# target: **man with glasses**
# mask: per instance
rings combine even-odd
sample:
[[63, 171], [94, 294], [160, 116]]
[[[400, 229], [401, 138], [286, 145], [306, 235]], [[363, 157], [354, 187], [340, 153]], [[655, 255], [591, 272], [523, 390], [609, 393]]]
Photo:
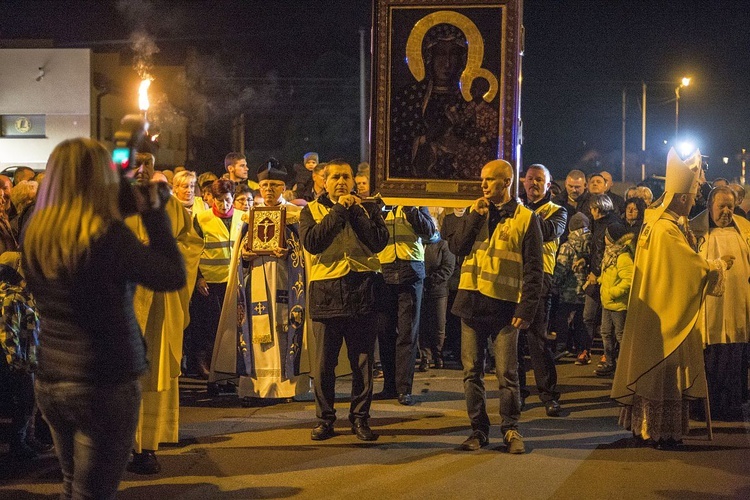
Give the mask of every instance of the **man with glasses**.
[[[287, 170], [272, 158], [258, 170], [258, 176], [262, 200], [253, 207], [253, 219], [263, 225], [264, 207], [278, 207], [285, 211], [285, 226], [277, 229], [285, 231], [284, 246], [271, 249], [271, 253], [262, 255], [252, 251], [248, 225], [243, 225], [243, 236], [235, 245], [230, 266], [229, 283], [217, 335], [218, 340], [214, 350], [217, 354], [212, 363], [212, 371], [222, 374], [240, 375], [238, 393], [245, 407], [256, 406], [264, 399], [290, 399], [309, 392], [309, 377], [299, 375], [305, 312], [305, 277], [302, 252], [298, 234], [298, 224], [301, 208], [286, 201], [282, 195], [286, 189]], [[238, 364], [236, 358], [237, 334], [239, 329], [243, 338], [241, 345], [247, 346]], [[242, 269], [245, 265], [249, 265], [246, 276]], [[245, 367], [236, 374], [236, 366]], [[238, 310], [246, 313], [238, 317]]]

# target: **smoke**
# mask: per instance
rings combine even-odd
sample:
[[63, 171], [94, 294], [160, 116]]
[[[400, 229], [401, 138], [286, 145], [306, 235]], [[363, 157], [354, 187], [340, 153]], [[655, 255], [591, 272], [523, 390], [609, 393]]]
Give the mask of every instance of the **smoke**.
[[134, 30], [129, 37], [130, 47], [133, 53], [133, 67], [141, 79], [152, 78], [150, 71], [153, 66], [153, 56], [160, 51], [154, 39], [149, 33], [147, 27], [152, 20], [160, 18], [152, 3], [147, 0], [118, 0], [116, 6], [124, 17], [127, 24], [133, 26]]
[[133, 53], [133, 67], [136, 71], [141, 79], [151, 78], [151, 70], [153, 66], [153, 56], [160, 51], [153, 38], [144, 31], [136, 31], [130, 34], [129, 39]]

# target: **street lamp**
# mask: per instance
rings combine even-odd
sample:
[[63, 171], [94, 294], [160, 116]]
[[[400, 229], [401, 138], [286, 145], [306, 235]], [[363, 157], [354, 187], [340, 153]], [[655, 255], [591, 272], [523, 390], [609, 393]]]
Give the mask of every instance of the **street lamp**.
[[681, 88], [689, 86], [691, 82], [691, 78], [687, 77], [682, 77], [680, 85], [675, 88], [675, 93], [676, 97], [675, 104], [676, 104], [675, 111], [675, 136], [677, 136], [679, 129], [679, 113], [680, 91]]

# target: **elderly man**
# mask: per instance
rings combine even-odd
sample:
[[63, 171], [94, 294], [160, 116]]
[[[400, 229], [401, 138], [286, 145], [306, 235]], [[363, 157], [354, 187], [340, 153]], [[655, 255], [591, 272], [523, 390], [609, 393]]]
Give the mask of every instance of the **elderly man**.
[[750, 221], [732, 212], [736, 207], [735, 193], [730, 187], [715, 187], [708, 196], [708, 209], [690, 221], [690, 225], [695, 235], [700, 255], [710, 260], [719, 258], [725, 254], [735, 255], [736, 260], [731, 269], [727, 272], [724, 295], [720, 297], [707, 296], [701, 311], [700, 325], [703, 338], [711, 417], [723, 420], [742, 420], [742, 406], [748, 399], [748, 359], [750, 335], [750, 287], [747, 282], [750, 277]]
[[458, 256], [466, 256], [462, 266], [459, 289], [451, 311], [462, 319], [461, 353], [464, 375], [464, 386], [467, 409], [473, 432], [460, 446], [462, 450], [475, 451], [489, 443], [490, 420], [487, 413], [484, 382], [485, 358], [488, 340], [493, 342], [499, 389], [501, 429], [508, 453], [519, 454], [526, 452], [523, 439], [518, 430], [521, 409], [517, 354], [519, 330], [528, 328], [534, 318], [542, 291], [543, 278], [542, 233], [537, 215], [511, 195], [510, 191], [513, 180], [513, 167], [506, 160], [493, 160], [481, 169], [481, 185], [484, 196], [476, 200], [466, 214], [447, 237], [451, 252]]
[[745, 198], [745, 188], [741, 184], [737, 183], [733, 183], [728, 186], [734, 191], [736, 197], [736, 201], [734, 210], [734, 214], [738, 215], [747, 219], [748, 217], [748, 213], [742, 206], [743, 202]]
[[[142, 378], [142, 396], [141, 411], [135, 439], [133, 460], [128, 466], [129, 471], [141, 474], [156, 474], [161, 468], [155, 454], [160, 442], [176, 443], [178, 438], [179, 400], [178, 378], [180, 374], [183, 346], [183, 332], [189, 321], [188, 305], [196, 277], [198, 261], [204, 245], [193, 229], [191, 217], [176, 197], [171, 196], [164, 207], [171, 221], [172, 233], [176, 240], [184, 260], [187, 273], [187, 285], [180, 290], [173, 292], [155, 292], [139, 286], [136, 290], [134, 298], [135, 313], [146, 343], [149, 370]], [[154, 173], [154, 156], [149, 153], [137, 153], [136, 158], [136, 182], [147, 185]], [[147, 241], [147, 233], [139, 215], [126, 218], [126, 224], [141, 241]]]
[[362, 204], [360, 198], [351, 194], [354, 187], [354, 176], [350, 165], [342, 160], [333, 160], [327, 166], [326, 193], [307, 205], [300, 214], [300, 238], [311, 264], [308, 270], [309, 315], [312, 319], [315, 339], [315, 359], [312, 368], [318, 425], [311, 432], [311, 440], [324, 440], [335, 436], [333, 425], [336, 419], [335, 402], [335, 370], [342, 343], [346, 342], [352, 374], [352, 385], [349, 418], [353, 432], [359, 440], [371, 441], [377, 438], [369, 426], [369, 411], [372, 399], [373, 379], [373, 353], [378, 324], [377, 317], [377, 300], [384, 283], [377, 254], [387, 245], [389, 235], [378, 204]]
[[[242, 225], [243, 238], [238, 238], [232, 251], [227, 292], [224, 301], [210, 370], [232, 376], [240, 374], [238, 394], [242, 399], [243, 406], [248, 407], [260, 403], [260, 399], [289, 399], [309, 392], [309, 377], [300, 375], [306, 297], [304, 259], [298, 233], [298, 224], [301, 208], [287, 202], [283, 196], [288, 175], [287, 170], [272, 157], [257, 171], [262, 201], [255, 205], [250, 213], [254, 221], [262, 223], [268, 216], [263, 207], [274, 207], [284, 211], [286, 227], [278, 227], [285, 235], [282, 247], [275, 245], [262, 255], [253, 251], [248, 240], [248, 224]], [[238, 342], [238, 333], [242, 334], [242, 341]], [[243, 359], [237, 364], [238, 353]], [[248, 265], [247, 278], [243, 271]], [[237, 345], [244, 346], [238, 352]]]
[[698, 151], [684, 163], [672, 147], [667, 158], [665, 193], [661, 206], [646, 211], [645, 223], [637, 244], [633, 277], [623, 337], [612, 389], [611, 397], [621, 403], [620, 424], [632, 432], [636, 439], [650, 440], [663, 450], [680, 446], [683, 435], [688, 433], [688, 403], [690, 399], [703, 399], [707, 397], [704, 365], [698, 319], [705, 292], [719, 293], [725, 270], [733, 265], [734, 257], [724, 254], [720, 259], [708, 260], [695, 252], [688, 240], [688, 232], [682, 222], [692, 208], [698, 188], [701, 171], [701, 157]]
[[[540, 399], [545, 405], [547, 416], [559, 416], [561, 408], [559, 402], [560, 394], [557, 388], [557, 376], [553, 352], [546, 336], [549, 319], [549, 314], [552, 300], [550, 292], [560, 237], [564, 232], [567, 221], [567, 213], [565, 209], [551, 201], [549, 189], [551, 182], [550, 172], [544, 165], [536, 164], [528, 167], [523, 183], [526, 196], [526, 206], [535, 212], [539, 217], [542, 232], [544, 271], [541, 299], [529, 328], [525, 330], [527, 343]], [[519, 372], [522, 403], [527, 395], [525, 369]]]

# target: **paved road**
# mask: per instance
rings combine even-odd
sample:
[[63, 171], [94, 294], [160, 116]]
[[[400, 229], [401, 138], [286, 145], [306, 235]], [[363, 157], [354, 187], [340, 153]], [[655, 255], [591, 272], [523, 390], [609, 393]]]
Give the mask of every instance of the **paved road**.
[[[607, 398], [610, 380], [594, 377], [593, 366], [574, 366], [571, 359], [558, 366], [565, 410], [562, 418], [548, 418], [535, 395], [530, 398], [520, 426], [527, 446], [527, 455], [505, 454], [498, 425], [493, 426], [490, 446], [472, 454], [455, 450], [469, 433], [462, 392], [461, 373], [456, 370], [434, 370], [416, 375], [415, 388], [419, 403], [409, 408], [392, 401], [373, 403], [371, 426], [381, 435], [377, 443], [360, 443], [350, 432], [346, 424], [348, 379], [338, 381], [339, 436], [324, 442], [313, 442], [308, 438], [315, 419], [312, 400], [243, 409], [235, 396], [207, 397], [202, 383], [185, 379], [182, 388], [181, 443], [158, 452], [164, 470], [157, 476], [141, 476], [125, 473], [118, 498], [128, 500], [285, 498], [402, 499], [427, 499], [658, 498], [663, 499], [750, 498], [750, 413], [742, 423], [715, 422], [715, 441], [707, 441], [703, 424], [696, 422], [684, 450], [671, 452], [632, 446], [627, 433], [617, 427], [617, 409]], [[60, 476], [54, 457], [45, 457], [23, 471], [13, 470], [3, 461], [1, 499], [57, 498]], [[496, 393], [490, 390], [488, 407], [497, 413]], [[493, 375], [488, 378], [490, 389], [496, 383]], [[376, 392], [383, 383], [376, 380]]]

